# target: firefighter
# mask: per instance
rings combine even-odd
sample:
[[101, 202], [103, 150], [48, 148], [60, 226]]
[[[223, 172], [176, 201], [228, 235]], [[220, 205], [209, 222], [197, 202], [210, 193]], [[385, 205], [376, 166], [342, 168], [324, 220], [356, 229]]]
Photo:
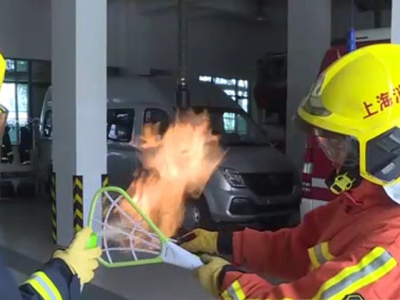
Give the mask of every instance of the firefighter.
[[[10, 272], [0, 257], [0, 298], [10, 300], [31, 300], [52, 299], [56, 300], [71, 299], [78, 299], [80, 296], [80, 285], [90, 282], [94, 275], [94, 271], [98, 266], [97, 258], [101, 255], [101, 248], [86, 249], [86, 245], [92, 232], [91, 228], [86, 228], [78, 233], [68, 249], [56, 251], [50, 261], [32, 275], [28, 280], [18, 287]], [[8, 113], [6, 109], [0, 105], [0, 141], [4, 130]], [[5, 61], [0, 53], [0, 89], [4, 79], [5, 67]]]
[[[276, 232], [262, 232], [249, 229], [233, 233], [213, 232], [197, 229], [182, 238], [182, 246], [191, 252], [206, 253], [202, 258], [205, 264], [194, 272], [203, 286], [213, 295], [228, 299], [400, 299], [400, 265], [400, 75], [400, 45], [382, 44], [363, 48], [346, 55], [321, 74], [308, 95], [301, 104], [297, 113], [297, 121], [306, 129], [316, 135], [321, 148], [336, 167], [335, 173], [326, 180], [338, 196], [333, 201], [308, 213], [298, 228], [282, 229]], [[279, 278], [285, 280], [285, 284], [274, 284], [264, 278]], [[216, 255], [232, 255], [232, 264]]]

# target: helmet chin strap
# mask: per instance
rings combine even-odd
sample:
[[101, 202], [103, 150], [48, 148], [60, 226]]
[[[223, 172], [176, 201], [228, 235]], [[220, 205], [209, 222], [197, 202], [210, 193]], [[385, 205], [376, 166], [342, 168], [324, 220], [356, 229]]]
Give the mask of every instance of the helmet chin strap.
[[[325, 181], [326, 184], [332, 193], [338, 195], [342, 193], [347, 192], [354, 188], [358, 187], [362, 183], [362, 178], [359, 173], [359, 165], [350, 163], [342, 166], [332, 171], [332, 172]], [[386, 193], [390, 198], [393, 201], [398, 204], [400, 204], [400, 182], [395, 184], [390, 184], [383, 187]]]
[[362, 178], [359, 173], [359, 165], [352, 163], [344, 163], [342, 166], [334, 170], [328, 177], [325, 181], [326, 184], [332, 193], [338, 195], [344, 192], [350, 191], [350, 190], [359, 186], [362, 182]]

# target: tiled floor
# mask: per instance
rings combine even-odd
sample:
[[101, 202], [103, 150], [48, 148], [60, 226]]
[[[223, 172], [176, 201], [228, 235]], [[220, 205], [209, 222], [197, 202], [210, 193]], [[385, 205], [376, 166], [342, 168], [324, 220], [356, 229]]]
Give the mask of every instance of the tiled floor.
[[[107, 269], [100, 267], [92, 283], [86, 286], [84, 290], [83, 299], [96, 299], [116, 300], [133, 299], [146, 300], [161, 299], [184, 300], [206, 300], [211, 299], [198, 284], [190, 272], [167, 265], [154, 265], [149, 266], [114, 269]], [[51, 226], [49, 208], [49, 204], [37, 201], [33, 202], [22, 201], [17, 203], [0, 201], [0, 252], [11, 269], [16, 278], [20, 283], [24, 280], [47, 260], [55, 249], [51, 241]]]

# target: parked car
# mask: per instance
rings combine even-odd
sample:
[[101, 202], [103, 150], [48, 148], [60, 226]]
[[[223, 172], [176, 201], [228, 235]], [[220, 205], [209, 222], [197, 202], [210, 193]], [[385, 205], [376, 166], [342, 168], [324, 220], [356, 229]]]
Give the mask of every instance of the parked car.
[[[286, 218], [299, 209], [300, 178], [291, 162], [281, 153], [272, 147], [264, 133], [245, 111], [219, 88], [213, 84], [194, 81], [190, 81], [191, 105], [195, 111], [207, 110], [210, 115], [212, 130], [220, 135], [221, 146], [228, 151], [219, 168], [213, 173], [200, 198], [187, 201], [184, 227], [188, 229], [204, 225], [211, 219], [214, 222], [225, 222], [239, 224], [257, 221], [261, 218], [277, 217]], [[133, 78], [109, 78], [108, 83], [107, 131], [108, 145], [108, 173], [111, 185], [116, 185], [125, 188], [132, 182], [134, 173], [140, 166], [138, 151], [132, 147], [132, 140], [141, 134], [145, 123], [160, 123], [160, 130], [164, 132], [175, 115], [175, 84], [173, 78], [141, 77]], [[45, 170], [51, 169], [52, 94], [50, 86], [44, 101], [41, 119], [41, 140], [38, 147], [41, 152], [42, 164]]]

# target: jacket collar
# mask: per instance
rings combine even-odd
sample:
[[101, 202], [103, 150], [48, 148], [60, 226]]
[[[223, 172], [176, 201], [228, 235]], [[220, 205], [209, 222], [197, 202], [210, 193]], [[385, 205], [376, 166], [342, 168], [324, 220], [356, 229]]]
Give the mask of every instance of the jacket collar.
[[384, 204], [390, 205], [395, 204], [389, 197], [386, 193], [382, 186], [377, 185], [366, 180], [363, 180], [359, 186], [349, 191], [344, 194], [346, 201], [349, 205], [367, 207], [375, 205], [386, 205]]

